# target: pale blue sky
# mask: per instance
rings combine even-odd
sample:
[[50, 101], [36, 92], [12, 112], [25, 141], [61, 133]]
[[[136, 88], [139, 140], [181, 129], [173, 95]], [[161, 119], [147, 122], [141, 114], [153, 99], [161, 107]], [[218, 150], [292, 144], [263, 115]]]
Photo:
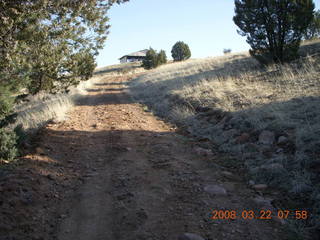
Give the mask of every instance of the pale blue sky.
[[[98, 67], [119, 63], [119, 58], [126, 54], [151, 47], [157, 50], [162, 49], [166, 51], [168, 57], [171, 58], [171, 49], [174, 43], [178, 41], [183, 41], [189, 45], [192, 53], [192, 58], [199, 58], [222, 55], [223, 48], [231, 48], [233, 52], [245, 51], [249, 49], [246, 39], [237, 34], [237, 28], [232, 20], [234, 13], [234, 0], [203, 0], [199, 1], [187, 0], [130, 0], [130, 2], [112, 7], [109, 12], [110, 22], [111, 26], [110, 33], [103, 49], [97, 59]], [[317, 10], [320, 6], [320, 0], [314, 0]]]

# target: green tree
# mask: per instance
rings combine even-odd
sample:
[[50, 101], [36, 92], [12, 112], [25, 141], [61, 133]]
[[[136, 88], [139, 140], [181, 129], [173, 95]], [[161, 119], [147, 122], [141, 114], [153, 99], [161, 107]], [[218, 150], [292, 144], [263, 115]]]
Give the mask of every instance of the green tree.
[[158, 53], [157, 58], [157, 64], [158, 66], [164, 64], [168, 63], [167, 62], [167, 58], [166, 53], [164, 50], [162, 50]]
[[142, 67], [146, 68], [144, 69], [149, 69], [156, 68], [158, 66], [158, 62], [157, 59], [158, 61], [157, 53], [154, 49], [150, 47], [146, 54], [146, 58], [144, 59], [142, 63]]
[[[27, 88], [32, 95], [42, 91], [54, 93], [61, 91], [66, 91], [69, 87], [89, 78], [96, 67], [95, 58], [102, 47], [107, 37], [109, 27], [107, 13], [110, 7], [115, 3], [121, 3], [129, 0], [82, 0], [74, 1], [58, 0], [54, 1], [42, 0], [35, 1], [31, 0], [1, 0], [0, 5], [0, 118], [0, 145], [14, 148], [15, 137], [3, 129], [12, 119], [12, 110], [15, 98], [22, 88]], [[0, 148], [0, 159], [13, 154], [2, 154], [4, 149]]]
[[292, 59], [297, 56], [298, 51], [302, 37], [312, 20], [313, 16], [314, 4], [312, 0], [235, 0], [235, 15], [233, 19], [235, 23], [240, 29], [238, 33], [243, 36], [247, 36], [247, 42], [251, 47], [250, 53], [262, 63], [267, 63], [270, 61], [283, 63]]
[[189, 46], [185, 43], [181, 41], [179, 41], [172, 47], [172, 51], [171, 51], [174, 61], [181, 61], [189, 59], [191, 56], [191, 52]]
[[304, 37], [307, 41], [308, 40], [316, 38], [319, 38], [320, 36], [320, 10], [316, 11], [314, 13], [313, 19], [311, 23], [307, 29], [304, 35]]

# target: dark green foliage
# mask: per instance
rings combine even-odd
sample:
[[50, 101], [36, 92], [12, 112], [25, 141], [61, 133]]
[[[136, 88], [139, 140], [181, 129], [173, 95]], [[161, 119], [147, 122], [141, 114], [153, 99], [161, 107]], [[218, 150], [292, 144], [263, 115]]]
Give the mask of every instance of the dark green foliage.
[[173, 57], [174, 61], [181, 61], [189, 59], [191, 57], [191, 53], [190, 49], [188, 45], [181, 41], [178, 41], [173, 47], [171, 52]]
[[158, 67], [158, 66], [166, 63], [167, 61], [167, 59], [166, 54], [164, 50], [161, 50], [158, 54], [154, 49], [150, 48], [146, 54], [146, 58], [143, 60], [142, 67], [149, 70], [150, 69]]
[[157, 54], [155, 50], [151, 48], [147, 51], [146, 56], [147, 57], [143, 60], [142, 67], [144, 67], [146, 69], [151, 69], [157, 67]]
[[158, 62], [157, 64], [158, 66], [164, 64], [168, 63], [167, 62], [167, 58], [166, 54], [164, 50], [161, 50], [157, 56], [157, 62]]
[[262, 63], [277, 62], [283, 63], [281, 62], [289, 61], [296, 57], [299, 46], [304, 33], [311, 22], [313, 17], [314, 2], [311, 0], [235, 0], [235, 15], [233, 19], [235, 23], [240, 29], [238, 33], [243, 36], [247, 36], [247, 42], [251, 47], [250, 53]]
[[105, 42], [109, 30], [107, 12], [112, 4], [125, 2], [129, 0], [82, 0], [74, 1], [58, 0], [54, 1], [42, 0], [33, 1], [29, 0], [2, 0], [0, 6], [0, 127], [3, 144], [1, 143], [0, 156], [14, 156], [4, 149], [11, 145], [14, 153], [13, 143], [14, 133], [7, 134], [3, 129], [12, 119], [12, 112], [15, 96], [20, 95], [23, 88], [25, 94], [35, 94], [41, 91], [55, 93], [68, 90], [69, 86], [76, 85], [82, 80], [88, 80], [96, 67], [95, 58]]
[[0, 128], [0, 161], [9, 161], [14, 160], [14, 159], [17, 155], [17, 148], [16, 150], [17, 138], [15, 132], [10, 132]]
[[313, 19], [311, 23], [305, 32], [304, 37], [304, 39], [308, 40], [320, 37], [320, 10], [319, 10], [315, 12], [314, 13]]

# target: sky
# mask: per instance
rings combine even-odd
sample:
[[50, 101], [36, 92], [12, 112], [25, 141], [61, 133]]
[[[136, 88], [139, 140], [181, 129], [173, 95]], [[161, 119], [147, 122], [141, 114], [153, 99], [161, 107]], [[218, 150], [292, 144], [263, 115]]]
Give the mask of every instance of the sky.
[[[113, 6], [109, 11], [110, 25], [110, 33], [104, 47], [97, 58], [98, 67], [101, 67], [119, 63], [119, 58], [124, 55], [151, 47], [157, 50], [165, 50], [169, 59], [171, 59], [171, 50], [173, 45], [178, 41], [183, 41], [189, 45], [192, 54], [192, 58], [200, 58], [223, 55], [223, 49], [230, 48], [234, 52], [247, 51], [249, 48], [245, 37], [241, 37], [237, 32], [237, 28], [232, 19], [234, 15], [234, 0], [203, 0], [199, 1], [187, 0], [131, 0], [127, 3]], [[320, 9], [320, 0], [314, 0], [317, 9]]]

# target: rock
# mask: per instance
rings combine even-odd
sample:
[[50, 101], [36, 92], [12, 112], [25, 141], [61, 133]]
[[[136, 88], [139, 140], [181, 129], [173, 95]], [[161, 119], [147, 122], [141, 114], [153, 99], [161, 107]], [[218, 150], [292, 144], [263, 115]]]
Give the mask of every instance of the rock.
[[255, 185], [255, 182], [253, 180], [249, 180], [248, 184], [251, 186]]
[[278, 139], [277, 143], [280, 144], [284, 144], [288, 142], [288, 138], [284, 136], [280, 136]]
[[235, 142], [238, 144], [243, 144], [248, 142], [250, 138], [250, 135], [247, 133], [242, 133], [241, 135], [236, 138]]
[[240, 177], [235, 175], [232, 173], [228, 171], [223, 171], [222, 170], [221, 175], [229, 179], [234, 180], [240, 180]]
[[239, 133], [238, 132], [238, 131], [234, 129], [231, 129], [223, 132], [223, 136], [228, 140], [232, 138]]
[[273, 132], [269, 131], [266, 131], [266, 130], [262, 132], [259, 136], [259, 143], [267, 145], [271, 145], [273, 144], [275, 140], [275, 136]]
[[307, 184], [306, 183], [293, 181], [292, 186], [293, 184], [293, 186], [290, 191], [292, 193], [296, 194], [300, 194], [305, 193], [312, 192], [313, 189], [312, 186], [311, 186]]
[[264, 184], [255, 184], [257, 185], [253, 185], [252, 188], [258, 191], [260, 191], [264, 190], [268, 188], [268, 185]]
[[198, 106], [198, 108], [197, 106], [195, 110], [198, 112], [207, 112], [211, 110], [211, 108], [210, 107], [206, 107]]
[[320, 173], [320, 160], [314, 159], [312, 159], [309, 164], [309, 167], [311, 171], [318, 173]]
[[206, 156], [210, 156], [212, 155], [212, 151], [208, 149], [206, 149], [199, 147], [197, 147], [193, 150], [199, 155]]
[[284, 170], [284, 168], [282, 164], [278, 163], [273, 163], [271, 164], [265, 164], [260, 167], [260, 169], [264, 170], [268, 170], [275, 171]]
[[246, 143], [244, 150], [247, 152], [254, 153], [259, 152], [259, 146], [257, 144], [253, 143], [248, 143], [247, 145]]
[[178, 240], [203, 240], [205, 239], [200, 236], [196, 234], [190, 233], [185, 233], [181, 235], [178, 237]]
[[204, 187], [204, 191], [210, 194], [215, 195], [221, 196], [225, 196], [227, 195], [227, 191], [222, 187], [218, 185], [208, 185]]
[[230, 172], [226, 171], [222, 171], [221, 174], [224, 176], [229, 177], [233, 177], [234, 175]]
[[54, 177], [50, 174], [48, 174], [47, 177], [49, 180], [54, 180]]
[[45, 153], [43, 149], [39, 147], [38, 146], [35, 150], [37, 154], [42, 155], [46, 154]]
[[252, 200], [261, 208], [267, 210], [272, 210], [275, 208], [272, 205], [272, 199], [268, 198], [264, 198], [260, 196], [257, 197]]

